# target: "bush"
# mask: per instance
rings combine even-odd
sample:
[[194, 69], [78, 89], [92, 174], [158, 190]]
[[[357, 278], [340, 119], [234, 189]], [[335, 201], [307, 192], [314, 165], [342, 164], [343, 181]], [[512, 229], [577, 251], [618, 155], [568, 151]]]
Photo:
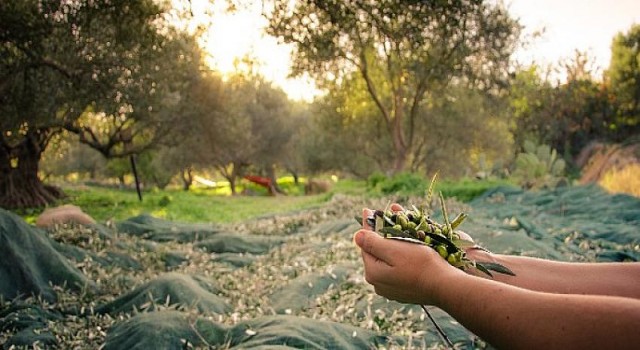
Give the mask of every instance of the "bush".
[[382, 181], [378, 175], [374, 176], [375, 184], [372, 188], [373, 191], [386, 195], [394, 194], [403, 195], [423, 195], [428, 187], [428, 183], [424, 177], [414, 173], [405, 172], [397, 174], [390, 178], [384, 177]]
[[[429, 185], [430, 181], [424, 177], [413, 173], [401, 173], [390, 178], [385, 177], [381, 179], [377, 175], [373, 175], [375, 182], [371, 180], [371, 176], [367, 182], [367, 186], [370, 193], [385, 195], [416, 196], [419, 197], [425, 196]], [[500, 186], [513, 186], [512, 182], [508, 180], [491, 180], [487, 179], [481, 180], [467, 179], [453, 181], [447, 180], [437, 181], [434, 190], [434, 197], [438, 192], [442, 192], [445, 198], [455, 198], [460, 201], [465, 202], [470, 201], [479, 196], [488, 190]], [[377, 185], [374, 187], [370, 186], [373, 182]]]
[[464, 202], [468, 202], [483, 194], [486, 191], [493, 188], [501, 186], [513, 186], [513, 184], [507, 180], [491, 180], [487, 179], [479, 180], [466, 179], [458, 181], [443, 181], [438, 183], [435, 190], [442, 192], [445, 198], [455, 198], [460, 201]]
[[370, 190], [376, 190], [379, 184], [383, 183], [387, 180], [387, 176], [380, 172], [374, 172], [374, 173], [370, 175], [367, 179], [367, 188]]
[[537, 145], [527, 140], [524, 145], [524, 152], [518, 153], [515, 163], [514, 177], [523, 188], [528, 189], [555, 188], [561, 181], [566, 180], [565, 175], [565, 163], [563, 159], [558, 158], [556, 150], [552, 149], [546, 145]]

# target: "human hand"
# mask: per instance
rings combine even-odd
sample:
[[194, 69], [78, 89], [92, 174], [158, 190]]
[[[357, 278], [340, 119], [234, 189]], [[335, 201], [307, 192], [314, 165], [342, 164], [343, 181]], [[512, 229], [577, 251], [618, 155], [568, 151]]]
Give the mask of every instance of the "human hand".
[[[366, 222], [366, 218], [374, 213], [369, 209], [363, 209], [363, 229], [355, 233], [354, 242], [362, 249], [362, 256], [365, 269], [365, 280], [374, 286], [376, 293], [390, 299], [406, 303], [425, 304], [437, 305], [440, 293], [449, 284], [450, 279], [463, 272], [447, 263], [436, 251], [426, 246], [385, 239], [373, 232]], [[393, 212], [402, 210], [401, 206], [395, 204], [390, 207]]]

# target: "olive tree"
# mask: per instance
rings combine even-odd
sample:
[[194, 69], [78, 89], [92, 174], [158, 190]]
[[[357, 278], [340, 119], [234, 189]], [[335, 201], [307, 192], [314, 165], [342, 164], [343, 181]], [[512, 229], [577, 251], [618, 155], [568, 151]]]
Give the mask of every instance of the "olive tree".
[[383, 124], [390, 141], [393, 153], [392, 170], [397, 172], [405, 169], [415, 155], [417, 136], [414, 131], [422, 105], [429, 102], [433, 93], [443, 89], [450, 84], [468, 84], [486, 91], [493, 91], [506, 81], [510, 56], [519, 37], [519, 26], [502, 5], [493, 2], [473, 0], [449, 1], [352, 0], [348, 1], [300, 1], [276, 0], [271, 11], [265, 14], [269, 21], [268, 32], [283, 41], [295, 45], [293, 74], [309, 73], [323, 86], [341, 83], [355, 71], [359, 74], [368, 97], [376, 108], [376, 118]]
[[53, 136], [65, 129], [77, 135], [80, 141], [91, 146], [107, 157], [120, 156], [137, 153], [151, 145], [160, 135], [165, 135], [175, 114], [171, 111], [180, 99], [180, 91], [188, 81], [187, 67], [194, 67], [193, 41], [170, 27], [163, 19], [165, 9], [152, 0], [133, 1], [75, 0], [62, 2], [49, 0], [0, 1], [0, 139], [0, 207], [13, 208], [42, 206], [52, 202], [62, 194], [59, 190], [43, 184], [38, 176], [39, 161]]
[[640, 24], [635, 24], [625, 33], [618, 33], [613, 40], [611, 47], [612, 51], [611, 60], [607, 73], [616, 102], [618, 109], [618, 120], [613, 126], [618, 136], [626, 137], [627, 136], [637, 134], [640, 129]]

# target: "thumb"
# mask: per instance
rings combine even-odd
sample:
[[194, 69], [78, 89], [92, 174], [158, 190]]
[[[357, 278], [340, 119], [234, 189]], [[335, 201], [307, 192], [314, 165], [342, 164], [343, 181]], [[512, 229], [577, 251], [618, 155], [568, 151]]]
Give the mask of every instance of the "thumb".
[[395, 243], [399, 242], [391, 242], [381, 237], [372, 231], [363, 229], [356, 232], [354, 236], [354, 241], [362, 250], [364, 252], [378, 259], [383, 261], [389, 265], [394, 266], [391, 262], [393, 260]]

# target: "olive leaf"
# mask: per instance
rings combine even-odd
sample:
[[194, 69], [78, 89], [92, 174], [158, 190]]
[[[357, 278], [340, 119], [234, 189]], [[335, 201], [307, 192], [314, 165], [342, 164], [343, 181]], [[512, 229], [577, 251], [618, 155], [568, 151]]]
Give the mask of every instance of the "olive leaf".
[[464, 249], [471, 248], [476, 246], [475, 242], [463, 239], [453, 239], [452, 242], [454, 245], [462, 249]]
[[486, 274], [490, 277], [493, 277], [492, 273], [491, 273], [487, 267], [485, 267], [483, 263], [476, 262], [475, 265], [476, 268], [480, 271]]
[[466, 213], [459, 213], [451, 222], [451, 228], [455, 230], [468, 216]]
[[476, 265], [481, 265], [488, 270], [491, 270], [496, 272], [513, 276], [516, 274], [507, 267], [503, 265], [498, 263], [488, 262], [476, 262]]
[[430, 207], [431, 200], [433, 192], [434, 187], [438, 176], [438, 172], [436, 172], [433, 176], [427, 191], [426, 198], [427, 206]]

